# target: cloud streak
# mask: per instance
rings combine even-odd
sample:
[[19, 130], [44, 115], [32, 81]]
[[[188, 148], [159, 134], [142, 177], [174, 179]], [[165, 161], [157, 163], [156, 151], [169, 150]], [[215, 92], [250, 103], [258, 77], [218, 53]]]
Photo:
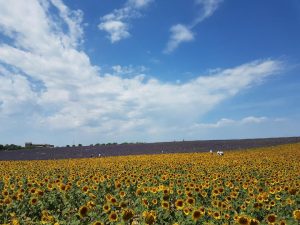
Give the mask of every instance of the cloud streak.
[[162, 53], [168, 54], [172, 53], [174, 50], [178, 48], [181, 43], [194, 41], [193, 40], [195, 39], [195, 35], [192, 30], [193, 28], [207, 18], [213, 15], [213, 14], [217, 9], [222, 2], [224, 0], [196, 0], [195, 3], [196, 5], [200, 5], [199, 15], [193, 20], [191, 24], [187, 25], [181, 24], [173, 25], [170, 29], [171, 34], [170, 35], [169, 39], [165, 48]]
[[164, 53], [170, 53], [176, 49], [179, 45], [180, 44], [184, 42], [189, 42], [194, 40], [194, 35], [192, 31], [187, 27], [181, 24], [179, 24], [172, 26], [170, 29], [171, 34], [170, 39], [167, 44], [166, 49], [165, 47]]

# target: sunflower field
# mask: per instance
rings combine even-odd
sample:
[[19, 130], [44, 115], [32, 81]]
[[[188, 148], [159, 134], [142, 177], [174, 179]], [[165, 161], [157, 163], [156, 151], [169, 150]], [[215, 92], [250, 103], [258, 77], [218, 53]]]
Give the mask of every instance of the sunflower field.
[[274, 147], [237, 151], [227, 151], [224, 156], [218, 156], [214, 153], [169, 154], [62, 160], [32, 161], [0, 161], [0, 224], [53, 224], [57, 225], [68, 224], [89, 224], [93, 225], [108, 224], [197, 224], [242, 224], [246, 225], [263, 224], [287, 224], [296, 225], [300, 223], [300, 144], [291, 144]]

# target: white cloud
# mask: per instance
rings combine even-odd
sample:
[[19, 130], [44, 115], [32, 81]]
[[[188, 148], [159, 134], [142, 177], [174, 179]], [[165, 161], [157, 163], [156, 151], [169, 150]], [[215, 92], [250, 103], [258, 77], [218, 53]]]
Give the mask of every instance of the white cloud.
[[171, 34], [170, 39], [164, 51], [164, 53], [170, 53], [178, 47], [180, 43], [185, 42], [189, 42], [193, 40], [194, 40], [194, 35], [191, 30], [187, 27], [181, 24], [177, 24], [177, 25], [172, 26], [170, 30]]
[[153, 0], [128, 0], [123, 8], [117, 9], [116, 8], [113, 12], [108, 14], [104, 16], [100, 19], [101, 21], [98, 26], [99, 29], [108, 33], [109, 34], [108, 38], [110, 39], [111, 43], [114, 43], [126, 38], [130, 36], [129, 30], [130, 24], [129, 26], [129, 21], [132, 19], [137, 18], [141, 16], [140, 10], [148, 6], [152, 1]]
[[[219, 69], [206, 75], [204, 74], [190, 81], [178, 83], [166, 83], [153, 78], [149, 78], [131, 67], [115, 65], [112, 74], [100, 74], [98, 67], [92, 65], [87, 54], [81, 50], [77, 43], [83, 35], [79, 32], [80, 28], [75, 29], [71, 26], [78, 26], [78, 18], [72, 18], [73, 12], [64, 5], [46, 4], [41, 5], [39, 1], [31, 0], [25, 1], [13, 0], [9, 1], [0, 1], [0, 31], [12, 40], [0, 45], [0, 124], [6, 124], [5, 128], [0, 128], [1, 133], [10, 126], [23, 130], [22, 142], [29, 138], [28, 129], [38, 137], [44, 136], [53, 141], [57, 139], [64, 144], [70, 144], [73, 134], [86, 143], [101, 139], [111, 141], [128, 139], [145, 140], [149, 137], [154, 138], [166, 138], [170, 135], [176, 137], [176, 129], [172, 130], [172, 126], [187, 128], [193, 124], [223, 101], [256, 84], [281, 70], [284, 66], [280, 61], [272, 60], [258, 60], [228, 69]], [[57, 7], [59, 10], [58, 19], [48, 15], [48, 7]], [[131, 68], [134, 76], [124, 77], [119, 74], [125, 72], [131, 73]], [[67, 32], [60, 28], [62, 22], [68, 26]], [[16, 126], [11, 124], [17, 122], [22, 125]], [[38, 90], [33, 86], [43, 86]], [[245, 122], [256, 120], [248, 118]], [[73, 29], [78, 31], [69, 32]]]
[[128, 31], [128, 25], [125, 23], [121, 21], [115, 20], [109, 20], [99, 24], [99, 26], [98, 26], [100, 30], [103, 30], [109, 33], [110, 37], [111, 43], [114, 43], [121, 40], [126, 38], [130, 36], [130, 34]]
[[[250, 117], [246, 117], [239, 120], [235, 120], [226, 118], [223, 118], [218, 121], [215, 123], [197, 123], [192, 126], [192, 129], [197, 129], [202, 128], [200, 129], [209, 128], [219, 128], [227, 126], [242, 126], [246, 124], [258, 124], [263, 123], [272, 119], [270, 119], [266, 117], [262, 117], [248, 116]], [[273, 121], [278, 122], [279, 122], [277, 119], [273, 119]]]
[[[249, 116], [237, 120], [233, 119], [223, 118], [214, 123], [195, 123], [189, 127], [181, 128], [183, 127], [174, 127], [173, 129], [179, 133], [184, 137], [188, 137], [190, 139], [199, 139], [200, 136], [203, 139], [224, 139], [247, 138], [277, 137], [290, 136], [294, 136], [300, 133], [293, 128], [295, 123], [299, 125], [299, 121], [293, 119], [279, 118]], [[184, 136], [181, 134], [186, 134]]]
[[71, 38], [71, 42], [77, 45], [78, 40], [82, 40], [83, 32], [81, 25], [83, 17], [83, 12], [80, 10], [69, 10], [67, 6], [60, 0], [51, 0], [51, 2], [59, 11], [59, 13], [61, 17], [65, 22], [68, 26], [69, 30], [69, 37]]
[[135, 8], [142, 8], [147, 6], [152, 2], [154, 1], [152, 0], [128, 0], [127, 4]]
[[116, 65], [112, 66], [113, 75], [124, 76], [144, 76], [144, 73], [149, 69], [144, 66], [140, 66], [136, 67], [131, 65], [127, 66]]
[[219, 6], [223, 1], [224, 0], [196, 0], [196, 4], [202, 5], [201, 6], [201, 12], [199, 16], [197, 17], [196, 17], [191, 26], [195, 26], [199, 23], [203, 21], [205, 19], [209, 17], [216, 11]]
[[212, 15], [217, 9], [223, 0], [197, 0], [194, 2], [198, 5], [201, 5], [200, 11], [199, 15], [195, 18], [191, 24], [187, 25], [177, 24], [178, 25], [173, 25], [170, 29], [171, 34], [168, 41], [166, 46], [163, 52], [166, 53], [170, 53], [174, 51], [181, 43], [185, 42], [189, 42], [194, 40], [194, 34], [192, 31], [193, 28], [201, 22]]

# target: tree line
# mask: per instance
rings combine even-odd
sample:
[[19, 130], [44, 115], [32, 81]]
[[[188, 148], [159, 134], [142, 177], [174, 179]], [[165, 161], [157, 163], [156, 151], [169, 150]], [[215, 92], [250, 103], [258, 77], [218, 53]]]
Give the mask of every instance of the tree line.
[[4, 145], [0, 144], [0, 151], [11, 150], [18, 150], [23, 149], [23, 147], [18, 145], [12, 144], [8, 144]]

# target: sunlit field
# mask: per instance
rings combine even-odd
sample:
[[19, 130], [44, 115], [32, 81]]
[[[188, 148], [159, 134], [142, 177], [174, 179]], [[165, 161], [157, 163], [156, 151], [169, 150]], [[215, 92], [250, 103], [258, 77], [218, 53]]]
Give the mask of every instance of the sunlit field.
[[0, 161], [0, 224], [130, 224], [256, 224], [298, 224], [300, 217], [300, 144], [294, 144], [243, 151], [225, 152], [225, 156], [218, 156], [214, 153], [171, 154], [81, 159], [46, 161]]

